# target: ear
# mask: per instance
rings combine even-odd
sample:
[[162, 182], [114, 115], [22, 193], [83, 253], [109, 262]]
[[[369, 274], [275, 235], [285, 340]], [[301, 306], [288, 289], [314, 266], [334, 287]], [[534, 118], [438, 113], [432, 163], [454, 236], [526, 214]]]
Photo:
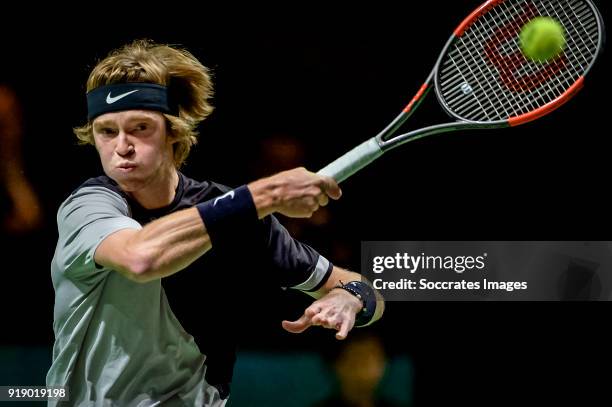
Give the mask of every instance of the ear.
[[172, 128], [172, 124], [168, 118], [165, 118], [164, 123], [165, 121], [165, 127], [166, 143], [170, 145], [174, 145], [178, 141], [176, 137]]
[[170, 147], [170, 146], [174, 147], [175, 144], [178, 143], [178, 139], [176, 138], [172, 132], [166, 132], [166, 145]]

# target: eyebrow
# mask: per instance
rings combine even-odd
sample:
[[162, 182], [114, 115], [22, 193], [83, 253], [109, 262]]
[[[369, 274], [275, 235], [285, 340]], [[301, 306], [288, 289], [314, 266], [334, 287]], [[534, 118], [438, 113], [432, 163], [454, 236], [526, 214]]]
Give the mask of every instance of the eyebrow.
[[[149, 122], [154, 122], [154, 118], [144, 115], [135, 115], [126, 120], [127, 123], [138, 122], [146, 121]], [[112, 126], [116, 125], [116, 122], [112, 120], [101, 120], [103, 121], [98, 121], [93, 123], [94, 128], [95, 127], [103, 127]]]

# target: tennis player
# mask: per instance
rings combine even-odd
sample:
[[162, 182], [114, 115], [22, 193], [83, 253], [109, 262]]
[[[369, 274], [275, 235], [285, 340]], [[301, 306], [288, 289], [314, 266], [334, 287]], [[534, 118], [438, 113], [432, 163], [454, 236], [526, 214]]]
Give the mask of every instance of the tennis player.
[[[354, 326], [366, 326], [381, 317], [385, 306], [381, 296], [357, 274], [336, 267], [312, 248], [292, 238], [272, 214], [279, 213], [292, 217], [306, 217], [342, 194], [335, 180], [297, 168], [232, 189], [210, 181], [195, 181], [178, 171], [196, 140], [196, 126], [211, 113], [212, 84], [207, 69], [189, 51], [139, 40], [115, 51], [95, 66], [87, 82], [88, 121], [74, 131], [81, 142], [96, 146], [105, 175], [85, 181], [61, 205], [57, 215], [59, 238], [50, 269], [55, 293], [53, 363], [47, 375], [47, 386], [69, 386], [70, 401], [50, 401], [50, 405], [90, 406], [223, 406], [227, 402], [235, 357], [236, 330], [236, 309], [249, 310], [253, 304], [244, 304], [226, 288], [244, 281], [256, 292], [258, 279], [302, 291], [316, 299], [297, 321], [283, 321], [283, 328], [296, 334], [314, 325], [337, 331], [336, 339], [344, 339]], [[205, 275], [200, 298], [193, 298], [193, 312], [200, 314], [207, 334], [197, 342], [183, 328], [169, 306], [160, 279], [185, 270]]]

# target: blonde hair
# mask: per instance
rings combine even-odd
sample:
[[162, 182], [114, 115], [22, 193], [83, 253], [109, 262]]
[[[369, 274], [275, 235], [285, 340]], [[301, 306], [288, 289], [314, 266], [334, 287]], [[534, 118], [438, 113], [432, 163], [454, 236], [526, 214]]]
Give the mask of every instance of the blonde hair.
[[[192, 147], [197, 141], [197, 125], [212, 113], [213, 108], [208, 101], [213, 96], [213, 88], [209, 70], [203, 65], [188, 51], [174, 46], [157, 44], [149, 40], [137, 40], [112, 52], [95, 66], [87, 80], [87, 92], [102, 86], [120, 83], [137, 82], [159, 84], [167, 87], [173, 98], [179, 104], [179, 116], [164, 114], [173, 142], [175, 167], [179, 168], [185, 161]], [[94, 144], [92, 122], [73, 129], [76, 136], [81, 144]]]

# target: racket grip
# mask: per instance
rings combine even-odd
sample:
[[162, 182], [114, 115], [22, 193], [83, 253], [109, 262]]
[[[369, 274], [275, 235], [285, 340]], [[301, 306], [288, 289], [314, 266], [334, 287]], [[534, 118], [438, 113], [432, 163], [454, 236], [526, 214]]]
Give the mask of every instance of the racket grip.
[[383, 152], [375, 138], [371, 138], [353, 149], [337, 159], [316, 173], [318, 174], [332, 177], [339, 183], [343, 181], [358, 171], [372, 162], [383, 154]]

